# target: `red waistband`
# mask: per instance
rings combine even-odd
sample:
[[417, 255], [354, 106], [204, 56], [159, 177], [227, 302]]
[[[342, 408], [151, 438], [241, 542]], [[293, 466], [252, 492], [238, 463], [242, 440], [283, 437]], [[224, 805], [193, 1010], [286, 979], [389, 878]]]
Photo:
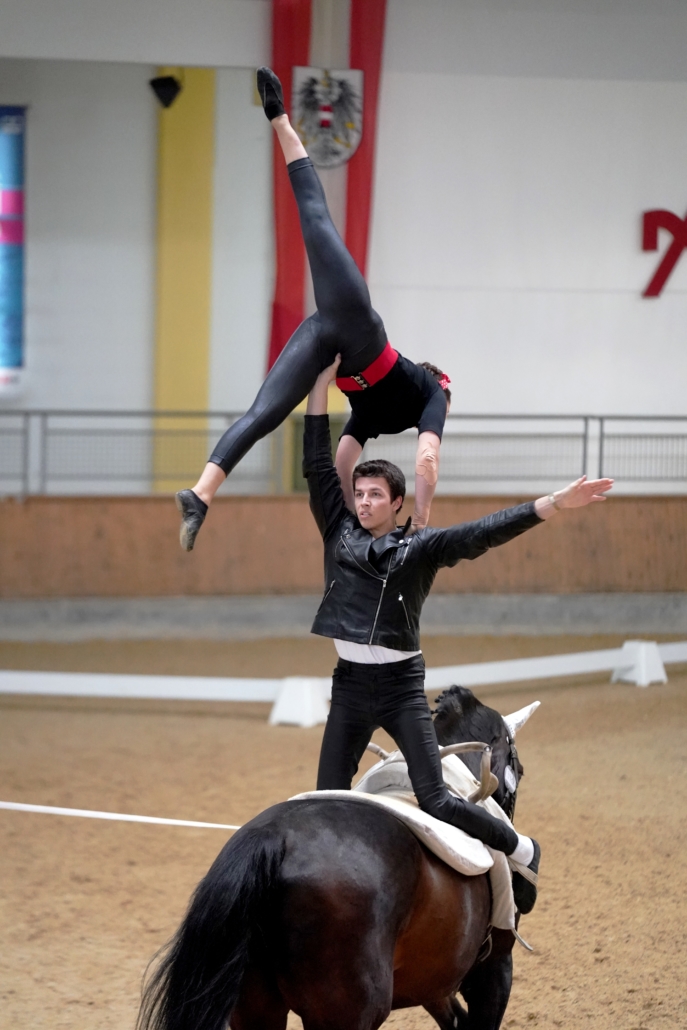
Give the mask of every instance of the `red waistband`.
[[386, 376], [395, 364], [398, 358], [398, 354], [388, 341], [385, 349], [366, 369], [354, 376], [336, 379], [336, 385], [343, 393], [364, 390], [374, 385]]

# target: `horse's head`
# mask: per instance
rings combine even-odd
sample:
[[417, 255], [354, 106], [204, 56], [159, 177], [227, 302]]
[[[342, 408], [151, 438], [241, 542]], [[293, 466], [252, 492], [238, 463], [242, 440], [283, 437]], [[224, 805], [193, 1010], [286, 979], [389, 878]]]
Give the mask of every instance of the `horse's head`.
[[[498, 787], [492, 796], [511, 819], [514, 815], [517, 787], [524, 771], [518, 757], [515, 745], [515, 734], [539, 705], [539, 701], [506, 717], [495, 710], [481, 703], [467, 687], [453, 686], [437, 697], [437, 705], [434, 711], [434, 723], [439, 744], [443, 746], [466, 741], [480, 741], [492, 747], [492, 771], [498, 779]], [[480, 753], [471, 753], [460, 756], [474, 775], [479, 779]]]

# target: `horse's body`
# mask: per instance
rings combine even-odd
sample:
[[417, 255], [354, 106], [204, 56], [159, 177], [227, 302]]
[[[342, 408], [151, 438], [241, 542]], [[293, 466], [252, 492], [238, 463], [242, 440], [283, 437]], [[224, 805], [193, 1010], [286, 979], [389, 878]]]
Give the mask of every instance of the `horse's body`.
[[[392, 1009], [422, 1005], [444, 1030], [497, 1030], [503, 1018], [511, 987], [513, 934], [489, 928], [491, 897], [487, 875], [463, 876], [433, 856], [398, 818], [378, 807], [338, 800], [313, 798], [283, 803], [264, 811], [234, 835], [197, 889], [185, 919], [144, 995], [140, 1030], [223, 1030], [229, 1020], [232, 1030], [284, 1030], [289, 1009], [301, 1016], [305, 1030], [376, 1030]], [[499, 719], [503, 747], [507, 741], [505, 724], [497, 712], [478, 706]], [[481, 738], [498, 750], [499, 734], [485, 735], [483, 724]], [[467, 1012], [455, 996], [459, 989], [468, 1004]]]

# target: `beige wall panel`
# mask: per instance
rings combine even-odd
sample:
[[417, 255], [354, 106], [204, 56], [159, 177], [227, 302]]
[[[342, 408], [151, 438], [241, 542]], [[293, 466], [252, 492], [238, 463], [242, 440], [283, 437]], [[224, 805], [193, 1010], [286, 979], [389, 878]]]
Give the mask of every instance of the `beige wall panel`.
[[[192, 554], [183, 553], [178, 546], [178, 515], [170, 498], [30, 498], [22, 503], [9, 499], [0, 503], [3, 532], [0, 542], [0, 595], [6, 597], [152, 596], [281, 593], [318, 593], [322, 584], [321, 544], [304, 497], [219, 498]], [[566, 513], [477, 560], [440, 573], [435, 588], [440, 593], [570, 593], [626, 591], [646, 592], [687, 590], [687, 498], [619, 498], [588, 512]], [[506, 498], [437, 498], [432, 511], [436, 525], [469, 520], [512, 502]]]

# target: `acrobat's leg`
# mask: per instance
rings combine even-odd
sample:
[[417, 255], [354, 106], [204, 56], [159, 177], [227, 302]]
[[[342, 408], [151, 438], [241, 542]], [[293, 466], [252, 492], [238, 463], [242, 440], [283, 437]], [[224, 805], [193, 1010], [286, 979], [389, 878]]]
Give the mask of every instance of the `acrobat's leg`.
[[368, 288], [364, 278], [333, 224], [319, 177], [285, 111], [280, 81], [269, 69], [261, 68], [258, 73], [258, 87], [264, 107], [282, 149], [299, 212], [301, 227], [313, 280], [316, 304], [322, 322], [323, 342], [343, 356], [339, 374], [345, 377], [361, 372], [379, 356], [386, 346], [386, 333], [380, 317], [372, 308]]
[[286, 159], [300, 214], [304, 238], [313, 276], [318, 314], [304, 321], [293, 335], [270, 371], [249, 411], [226, 432], [216, 446], [199, 480], [191, 490], [182, 490], [176, 496], [177, 506], [182, 514], [180, 541], [183, 549], [191, 551], [211, 502], [225, 478], [253, 445], [279, 426], [290, 413], [308, 394], [321, 370], [334, 360], [338, 352], [343, 356], [339, 374], [347, 376], [363, 370], [382, 352], [386, 344], [386, 334], [380, 318], [371, 308], [367, 285], [331, 221], [321, 184], [300, 140], [284, 112], [279, 81], [268, 69], [260, 69], [258, 83], [266, 114], [273, 124]]
[[409, 775], [420, 807], [431, 815], [458, 827], [496, 850], [512, 854], [519, 844], [518, 834], [510, 825], [492, 816], [483, 808], [450, 794], [444, 783], [436, 734], [424, 691], [424, 666], [417, 668], [409, 668], [399, 680], [395, 694], [390, 695], [390, 702], [381, 722], [382, 727], [393, 737], [406, 759]]
[[317, 316], [312, 316], [302, 323], [290, 339], [264, 381], [251, 407], [223, 436], [214, 449], [208, 462], [220, 467], [226, 476], [254, 444], [278, 427], [311, 390], [322, 368], [322, 348], [320, 339], [321, 327]]
[[191, 551], [213, 497], [229, 473], [254, 444], [278, 427], [311, 390], [327, 356], [321, 343], [321, 325], [318, 316], [311, 316], [298, 327], [265, 379], [250, 409], [226, 431], [216, 445], [200, 478], [192, 490], [182, 490], [176, 495], [178, 508], [183, 513], [180, 539], [183, 550]]

